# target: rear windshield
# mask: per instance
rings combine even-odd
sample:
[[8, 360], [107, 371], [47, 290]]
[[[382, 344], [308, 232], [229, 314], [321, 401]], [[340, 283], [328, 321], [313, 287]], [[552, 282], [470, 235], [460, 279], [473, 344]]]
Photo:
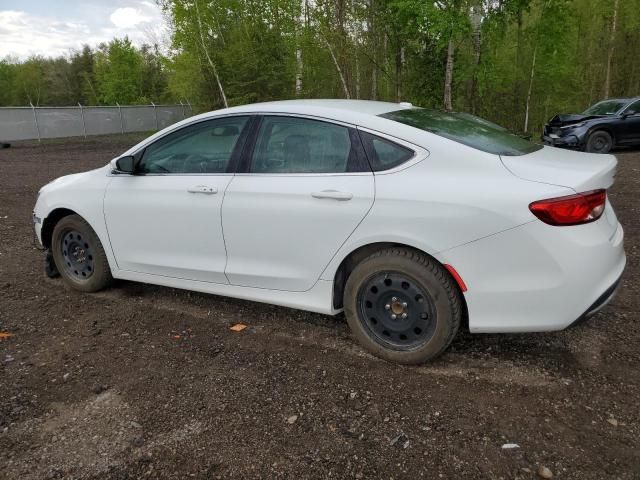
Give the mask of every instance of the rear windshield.
[[508, 131], [507, 129], [488, 121], [472, 115], [464, 113], [447, 112], [417, 108], [394, 111], [379, 116], [415, 127], [477, 149], [486, 152], [499, 155], [512, 156], [524, 155], [543, 148], [542, 147]]

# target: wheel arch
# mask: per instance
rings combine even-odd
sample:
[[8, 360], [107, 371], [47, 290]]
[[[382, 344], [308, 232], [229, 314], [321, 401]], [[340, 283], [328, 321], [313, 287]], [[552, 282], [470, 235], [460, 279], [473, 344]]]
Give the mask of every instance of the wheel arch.
[[588, 142], [590, 137], [596, 132], [603, 131], [607, 133], [611, 136], [613, 144], [611, 148], [615, 147], [616, 141], [616, 137], [614, 132], [610, 125], [601, 124], [590, 127], [587, 133], [585, 143], [585, 147]]
[[61, 208], [54, 208], [43, 221], [41, 235], [42, 245], [46, 248], [51, 248], [53, 232], [56, 224], [63, 218], [72, 215], [80, 215], [75, 211], [68, 208]]
[[333, 284], [333, 308], [337, 310], [343, 308], [343, 299], [346, 282], [354, 268], [363, 260], [376, 252], [390, 248], [403, 248], [413, 250], [429, 257], [443, 268], [451, 278], [456, 287], [459, 291], [463, 307], [463, 315], [462, 326], [468, 330], [468, 311], [465, 297], [457, 279], [451, 273], [437, 258], [421, 249], [401, 242], [385, 242], [381, 241], [363, 245], [356, 248], [346, 255], [340, 263], [334, 275]]

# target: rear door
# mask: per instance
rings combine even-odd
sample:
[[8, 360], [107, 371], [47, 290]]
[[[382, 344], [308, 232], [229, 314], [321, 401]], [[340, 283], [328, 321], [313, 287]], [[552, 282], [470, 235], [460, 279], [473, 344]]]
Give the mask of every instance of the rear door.
[[235, 175], [227, 190], [221, 213], [228, 258], [225, 272], [231, 284], [271, 289], [294, 291], [306, 291], [313, 286], [330, 260], [367, 214], [374, 201], [374, 177], [366, 161], [355, 129], [341, 124], [294, 116], [265, 116], [260, 118], [247, 152], [244, 171]]

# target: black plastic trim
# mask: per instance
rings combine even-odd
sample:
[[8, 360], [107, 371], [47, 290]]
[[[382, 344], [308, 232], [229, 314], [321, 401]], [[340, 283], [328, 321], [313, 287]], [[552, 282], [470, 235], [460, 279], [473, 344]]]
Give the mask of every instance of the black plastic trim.
[[611, 297], [613, 296], [620, 284], [622, 275], [609, 287], [602, 294], [580, 317], [570, 324], [567, 328], [572, 328], [582, 323], [592, 316], [597, 310], [610, 300]]

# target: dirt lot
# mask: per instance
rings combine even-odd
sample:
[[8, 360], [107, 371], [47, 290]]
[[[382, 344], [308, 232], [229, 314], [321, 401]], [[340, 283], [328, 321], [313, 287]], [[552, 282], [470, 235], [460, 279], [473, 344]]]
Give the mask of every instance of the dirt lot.
[[[43, 254], [33, 247], [30, 217], [38, 188], [55, 177], [100, 166], [135, 142], [136, 137], [105, 137], [86, 140], [50, 141], [42, 145], [22, 143], [0, 153], [0, 331], [15, 335], [0, 342], [0, 478], [334, 478], [434, 479], [441, 478], [535, 478], [541, 465], [553, 471], [554, 478], [579, 479], [640, 478], [640, 301], [637, 276], [640, 269], [640, 153], [621, 153], [618, 180], [610, 196], [626, 231], [628, 265], [621, 292], [612, 303], [582, 327], [555, 334], [501, 336], [460, 334], [440, 361], [421, 367], [399, 367], [373, 358], [352, 342], [344, 319], [212, 296], [125, 282], [108, 291], [91, 295], [77, 293], [43, 275]], [[228, 327], [241, 320], [251, 327], [239, 334]], [[502, 449], [505, 443], [517, 443], [520, 448]]]

